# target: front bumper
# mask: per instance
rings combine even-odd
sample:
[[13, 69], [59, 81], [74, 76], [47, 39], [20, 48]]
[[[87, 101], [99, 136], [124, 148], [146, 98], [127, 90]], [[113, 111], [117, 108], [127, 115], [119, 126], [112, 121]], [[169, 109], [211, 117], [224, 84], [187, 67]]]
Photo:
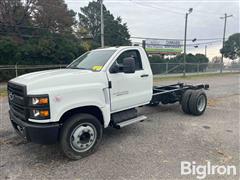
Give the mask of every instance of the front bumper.
[[14, 128], [19, 135], [24, 138], [28, 141], [40, 144], [53, 144], [57, 142], [59, 138], [60, 126], [60, 124], [56, 123], [40, 124], [32, 123], [24, 121], [23, 121], [12, 114], [11, 111], [9, 111], [10, 117], [11, 122]]

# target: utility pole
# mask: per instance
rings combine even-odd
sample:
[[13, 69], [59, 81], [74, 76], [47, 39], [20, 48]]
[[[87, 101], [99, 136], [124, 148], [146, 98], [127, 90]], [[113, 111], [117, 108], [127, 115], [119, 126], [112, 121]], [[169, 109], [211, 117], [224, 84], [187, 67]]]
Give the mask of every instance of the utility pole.
[[185, 26], [184, 41], [184, 60], [183, 64], [184, 63], [183, 75], [185, 78], [186, 74], [186, 45], [187, 31], [187, 25], [188, 15], [192, 12], [193, 8], [190, 8], [186, 14], [185, 19]]
[[[224, 17], [220, 17], [220, 19], [224, 19], [224, 28], [223, 35], [223, 39], [222, 50], [224, 48], [225, 40], [226, 26], [227, 18], [234, 16], [232, 15], [227, 15], [225, 12]], [[223, 58], [224, 56], [222, 52], [221, 64], [220, 67], [220, 73], [222, 73], [223, 69]]]
[[103, 7], [103, 0], [100, 0], [101, 12], [101, 47], [104, 48], [104, 22]]
[[205, 45], [205, 55], [207, 58], [207, 45]]
[[145, 50], [146, 48], [146, 40], [142, 40], [142, 46]]

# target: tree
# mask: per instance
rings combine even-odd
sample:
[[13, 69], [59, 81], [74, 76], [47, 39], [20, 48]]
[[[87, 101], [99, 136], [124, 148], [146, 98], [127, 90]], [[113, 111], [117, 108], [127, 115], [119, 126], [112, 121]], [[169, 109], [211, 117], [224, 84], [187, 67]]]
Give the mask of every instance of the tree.
[[[81, 8], [81, 13], [78, 14], [79, 18], [79, 32], [82, 32], [83, 37], [91, 37], [97, 46], [101, 45], [100, 44], [100, 29], [101, 25], [100, 12], [100, 2], [99, 0], [96, 2], [94, 1], [89, 3], [88, 6], [84, 7]], [[126, 23], [122, 23], [122, 20], [119, 16], [115, 19], [113, 15], [111, 14], [109, 10], [108, 11], [104, 5], [103, 8], [104, 17], [105, 33], [105, 45], [108, 46], [125, 45], [129, 45], [130, 43], [129, 37], [130, 39], [130, 37]]]
[[58, 35], [57, 37], [55, 36], [48, 37], [48, 36], [40, 38], [41, 39], [32, 39], [26, 42], [24, 46], [19, 50], [21, 53], [21, 59], [23, 59], [19, 62], [22, 64], [68, 64], [74, 59], [80, 55], [85, 52], [78, 40], [73, 37], [75, 36]]
[[73, 31], [73, 27], [76, 23], [75, 17], [75, 13], [67, 8], [67, 6], [64, 2], [64, 0], [53, 0], [49, 1], [45, 0], [2, 0], [0, 3], [0, 29], [0, 64], [6, 65], [7, 64], [60, 64], [67, 64], [86, 51], [82, 46], [81, 40], [76, 37]]
[[72, 10], [68, 10], [67, 6], [64, 1], [65, 0], [37, 0], [37, 1], [34, 6], [34, 11], [33, 16], [34, 24], [38, 26], [39, 27], [46, 28], [52, 32], [55, 33], [70, 33], [72, 32], [72, 28], [76, 23], [75, 17], [76, 13]]
[[17, 56], [18, 54], [18, 44], [11, 38], [7, 37], [5, 38], [1, 38], [0, 41], [0, 64], [6, 64], [4, 65], [11, 64], [15, 64], [18, 58]]
[[[75, 34], [73, 27], [76, 25], [75, 12], [69, 9], [63, 0], [0, 0], [0, 65], [6, 65], [23, 64], [27, 65], [38, 64], [38, 65], [45, 64], [68, 64], [74, 59], [82, 54], [86, 51], [82, 45], [82, 41]], [[5, 70], [0, 72], [0, 81], [9, 79], [14, 77], [14, 72]], [[29, 70], [21, 70], [17, 73], [21, 74], [29, 72]]]
[[29, 24], [30, 19], [30, 15], [32, 12], [32, 6], [36, 0], [26, 0], [24, 4], [21, 0], [1, 0], [0, 3], [0, 22], [9, 25], [13, 25], [11, 26], [22, 24], [20, 25], [25, 25]]
[[20, 35], [24, 33], [29, 33], [28, 29], [24, 29], [23, 26], [27, 26], [31, 25], [31, 14], [33, 11], [32, 7], [36, 0], [25, 0], [24, 2], [21, 0], [1, 0], [0, 3], [0, 35], [11, 35], [20, 38]]
[[221, 62], [221, 57], [219, 56], [214, 56], [212, 59], [212, 63], [216, 64], [220, 64]]
[[198, 69], [196, 70], [202, 72], [206, 71], [206, 69], [208, 66], [209, 59], [203, 54], [196, 54], [195, 57], [197, 63], [199, 63], [198, 68], [197, 66]]
[[224, 47], [219, 51], [225, 56], [223, 57], [229, 58], [233, 60], [239, 59], [240, 57], [240, 33], [236, 33], [232, 35], [228, 38], [228, 40], [224, 43]]
[[202, 63], [208, 63], [209, 61], [209, 59], [203, 54], [196, 54], [195, 57], [195, 62]]

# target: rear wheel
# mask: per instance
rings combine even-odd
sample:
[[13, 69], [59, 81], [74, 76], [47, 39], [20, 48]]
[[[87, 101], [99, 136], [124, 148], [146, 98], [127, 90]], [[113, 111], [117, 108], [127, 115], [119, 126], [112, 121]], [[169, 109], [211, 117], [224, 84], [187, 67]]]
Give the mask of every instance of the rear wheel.
[[189, 106], [189, 102], [191, 95], [192, 97], [193, 90], [189, 89], [190, 90], [186, 90], [183, 94], [181, 102], [181, 105], [183, 112], [187, 114], [191, 114], [191, 112]]
[[204, 113], [205, 110], [207, 105], [207, 98], [206, 93], [202, 90], [196, 90], [196, 92], [195, 90], [189, 100], [189, 106], [191, 114], [198, 116]]
[[95, 117], [89, 114], [76, 114], [69, 118], [63, 128], [61, 132], [60, 140], [60, 144], [63, 152], [68, 158], [73, 159], [75, 160], [80, 159], [91, 154], [95, 151], [99, 144], [101, 140], [102, 136], [102, 126], [98, 119]]

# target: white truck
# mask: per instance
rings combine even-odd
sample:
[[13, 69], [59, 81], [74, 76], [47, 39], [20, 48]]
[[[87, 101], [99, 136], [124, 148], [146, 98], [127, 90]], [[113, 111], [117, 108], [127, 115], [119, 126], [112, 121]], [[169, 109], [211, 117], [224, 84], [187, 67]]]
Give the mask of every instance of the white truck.
[[94, 50], [87, 52], [75, 60], [66, 69], [48, 70], [26, 74], [13, 79], [8, 82], [8, 94], [10, 119], [14, 128], [18, 134], [29, 141], [42, 144], [50, 144], [59, 142], [62, 150], [65, 155], [71, 159], [79, 159], [88, 155], [94, 152], [98, 146], [101, 140], [103, 132], [103, 128], [112, 127], [118, 129], [131, 124], [142, 121], [147, 118], [143, 115], [139, 115], [136, 108], [145, 105], [154, 105], [180, 102], [183, 112], [194, 115], [200, 115], [204, 113], [207, 103], [207, 99], [204, 89], [208, 89], [210, 85], [198, 85], [194, 86], [181, 83], [174, 84], [167, 86], [153, 86], [153, 77], [147, 54], [143, 48], [134, 46], [126, 46], [124, 47], [113, 47]]

